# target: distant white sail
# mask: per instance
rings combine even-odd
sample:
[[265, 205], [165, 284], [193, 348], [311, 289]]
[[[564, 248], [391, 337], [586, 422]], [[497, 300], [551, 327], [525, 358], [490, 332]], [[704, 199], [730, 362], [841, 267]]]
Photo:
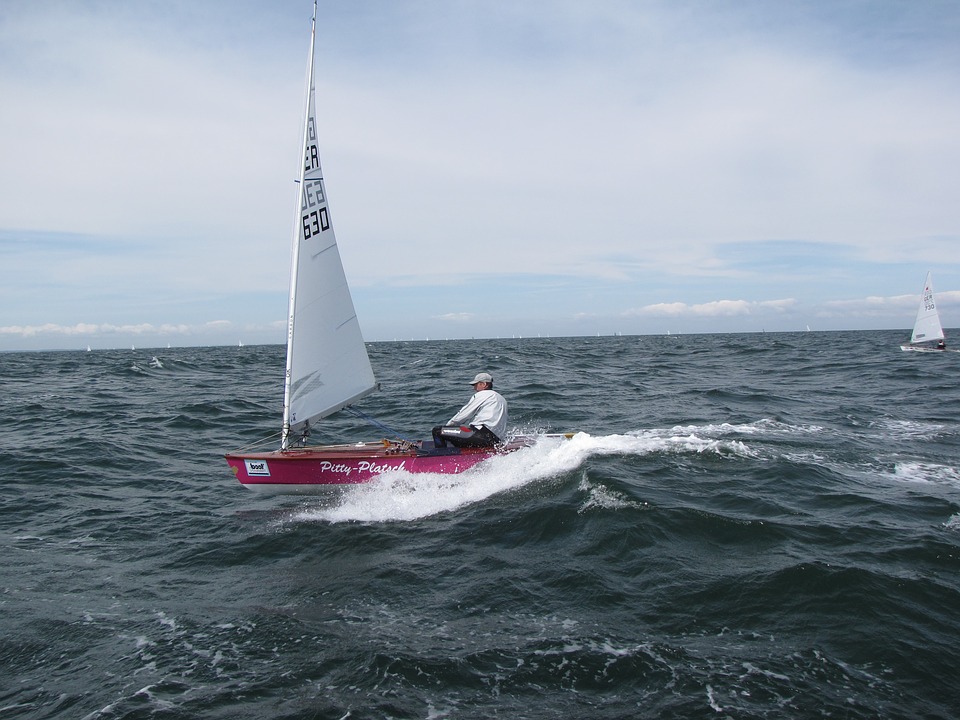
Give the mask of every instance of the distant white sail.
[[932, 283], [931, 272], [927, 272], [926, 278], [910, 343], [933, 341], [943, 339], [944, 335], [939, 316], [935, 303]]
[[303, 152], [296, 212], [290, 285], [284, 413], [284, 448], [289, 443], [289, 434], [358, 400], [376, 389], [376, 384], [347, 283], [332, 224], [323, 177], [317, 140], [314, 77], [315, 22], [314, 21], [308, 70], [308, 97], [303, 134]]

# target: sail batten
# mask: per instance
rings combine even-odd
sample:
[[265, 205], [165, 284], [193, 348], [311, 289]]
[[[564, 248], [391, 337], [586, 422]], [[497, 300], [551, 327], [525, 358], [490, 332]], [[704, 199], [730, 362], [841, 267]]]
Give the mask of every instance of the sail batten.
[[297, 189], [291, 268], [283, 426], [283, 447], [287, 447], [291, 434], [357, 401], [375, 390], [376, 384], [345, 275], [332, 223], [322, 171], [316, 129], [316, 96], [314, 78], [314, 65], [316, 26], [316, 7], [315, 3], [308, 67], [307, 98], [302, 137], [301, 171]]

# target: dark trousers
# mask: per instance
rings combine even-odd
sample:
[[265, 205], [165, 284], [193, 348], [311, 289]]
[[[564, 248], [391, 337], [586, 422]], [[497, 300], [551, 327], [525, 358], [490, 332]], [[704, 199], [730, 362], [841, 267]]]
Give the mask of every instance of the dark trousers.
[[435, 447], [445, 447], [449, 444], [455, 447], [491, 447], [500, 443], [500, 439], [485, 426], [464, 428], [463, 426], [438, 426], [433, 428], [433, 436]]

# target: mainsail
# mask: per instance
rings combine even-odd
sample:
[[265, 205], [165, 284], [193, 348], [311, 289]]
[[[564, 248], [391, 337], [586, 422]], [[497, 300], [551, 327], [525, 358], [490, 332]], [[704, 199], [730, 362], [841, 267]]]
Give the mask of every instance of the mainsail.
[[287, 355], [284, 400], [283, 448], [289, 446], [291, 433], [300, 432], [304, 427], [345, 407], [374, 391], [376, 384], [346, 279], [331, 220], [317, 143], [314, 74], [314, 54], [316, 30], [316, 7], [315, 3], [308, 68], [307, 103], [303, 132], [303, 151], [294, 227], [288, 317]]
[[935, 302], [932, 285], [931, 273], [928, 270], [910, 343], [932, 341], [943, 339], [944, 335]]

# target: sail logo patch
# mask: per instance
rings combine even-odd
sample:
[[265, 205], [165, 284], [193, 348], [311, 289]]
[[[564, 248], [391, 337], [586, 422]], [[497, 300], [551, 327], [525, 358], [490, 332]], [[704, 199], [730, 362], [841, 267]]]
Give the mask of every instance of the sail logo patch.
[[269, 477], [270, 473], [267, 461], [265, 460], [256, 460], [244, 459], [246, 470], [248, 476], [264, 476]]

